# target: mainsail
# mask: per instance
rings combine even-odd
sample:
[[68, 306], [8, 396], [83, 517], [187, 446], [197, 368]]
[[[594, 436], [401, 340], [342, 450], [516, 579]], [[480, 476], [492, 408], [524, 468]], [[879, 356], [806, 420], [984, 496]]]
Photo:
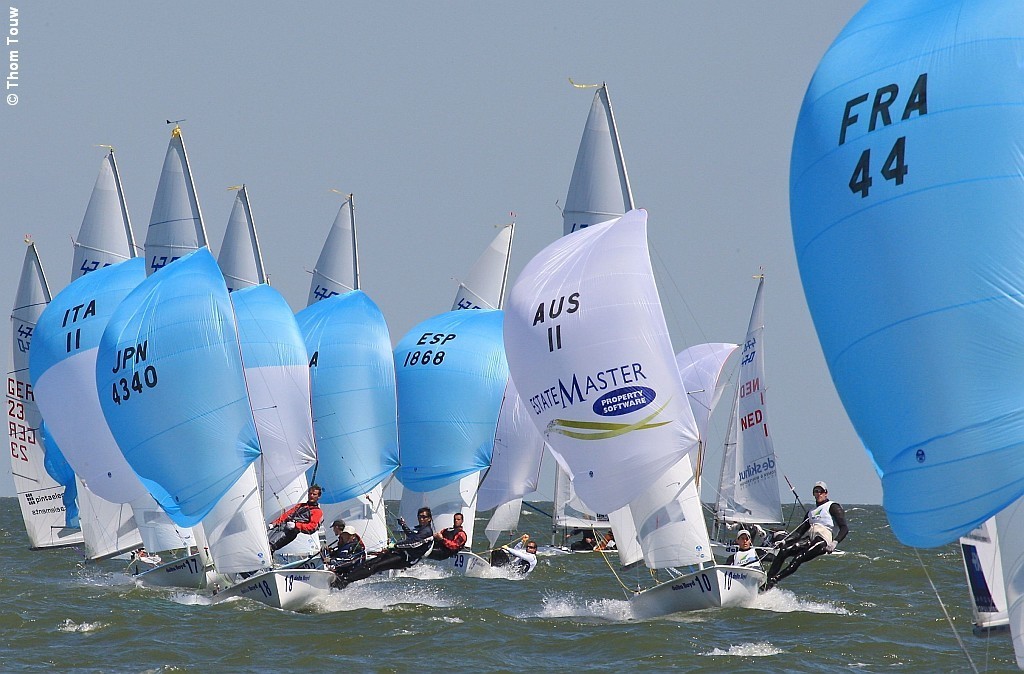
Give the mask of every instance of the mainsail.
[[246, 187], [242, 185], [237, 188], [237, 195], [231, 211], [218, 258], [218, 264], [223, 272], [229, 292], [267, 282], [267, 276], [265, 271], [259, 242]]
[[180, 129], [177, 125], [172, 132], [155, 197], [145, 243], [145, 254], [147, 262], [147, 274], [151, 274], [192, 251], [207, 245], [206, 232]]
[[27, 239], [28, 244], [12, 313], [13, 347], [13, 365], [8, 374], [7, 391], [8, 424], [13, 478], [31, 548], [43, 548], [78, 544], [84, 541], [81, 532], [76, 526], [68, 526], [68, 513], [63, 503], [65, 489], [48, 474], [45, 467], [45, 455], [41, 439], [41, 417], [30, 380], [30, 349], [37, 322], [51, 299], [50, 293], [35, 244]]
[[564, 235], [589, 226], [617, 218], [633, 208], [633, 200], [606, 84], [601, 84], [596, 92], [580, 143], [563, 211]]
[[136, 256], [135, 241], [119, 175], [114, 157], [112, 148], [103, 161], [75, 243], [71, 277], [75, 278], [89, 272]]

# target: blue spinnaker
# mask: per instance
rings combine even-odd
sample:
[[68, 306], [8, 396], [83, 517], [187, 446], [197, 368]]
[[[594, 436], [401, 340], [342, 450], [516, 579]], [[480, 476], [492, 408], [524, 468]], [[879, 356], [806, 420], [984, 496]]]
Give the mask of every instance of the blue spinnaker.
[[885, 508], [896, 536], [905, 544], [922, 547], [943, 545], [970, 531], [1024, 493], [1024, 210], [1024, 5], [1017, 0], [872, 0], [851, 20], [824, 56], [808, 88], [799, 117], [792, 151], [790, 195], [794, 244], [807, 300], [830, 371], [844, 406], [882, 478]]
[[309, 306], [296, 315], [307, 348], [312, 394], [313, 421], [318, 453], [315, 481], [324, 488], [322, 502], [336, 503], [367, 493], [393, 472], [398, 464], [398, 443], [396, 387], [389, 332], [382, 313], [374, 302], [361, 290], [353, 290], [341, 295], [334, 295]]
[[30, 368], [35, 396], [50, 431], [76, 473], [94, 494], [112, 503], [128, 503], [147, 493], [118, 447], [102, 413], [96, 381], [96, 361], [100, 340], [111, 316], [124, 298], [146, 278], [145, 263], [141, 257], [132, 259], [102, 267], [76, 279], [54, 298], [39, 319], [30, 356]]
[[416, 326], [399, 342], [394, 353], [398, 393], [401, 464], [396, 475], [403, 485], [418, 492], [435, 490], [490, 465], [497, 419], [508, 377], [502, 334], [503, 311], [481, 309], [470, 311], [452, 311], [432, 317]]
[[203, 518], [260, 452], [245, 383], [233, 311], [223, 277], [208, 249], [202, 248], [149, 276], [117, 307], [101, 339], [97, 361], [97, 384], [104, 416], [126, 459], [164, 510], [179, 526], [192, 526]]

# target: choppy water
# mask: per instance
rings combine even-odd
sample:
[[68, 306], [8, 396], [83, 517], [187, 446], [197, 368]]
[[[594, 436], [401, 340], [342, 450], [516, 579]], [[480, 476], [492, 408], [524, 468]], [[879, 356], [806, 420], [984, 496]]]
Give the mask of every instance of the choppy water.
[[[605, 562], [596, 554], [544, 558], [528, 580], [463, 578], [427, 566], [415, 568], [415, 575], [360, 583], [333, 594], [325, 604], [308, 613], [285, 613], [243, 600], [216, 605], [193, 593], [136, 587], [116, 561], [84, 565], [77, 550], [29, 551], [14, 498], [0, 499], [0, 536], [3, 573], [0, 577], [0, 671], [117, 672], [417, 672], [421, 671], [508, 672], [525, 669], [622, 672], [970, 672], [972, 666], [946, 621], [914, 552], [895, 541], [879, 506], [846, 506], [852, 533], [842, 546], [848, 554], [816, 559], [761, 598], [753, 609], [708, 611], [645, 621], [633, 620], [627, 600]], [[920, 553], [979, 672], [1016, 671], [1009, 637], [974, 638], [959, 552], [954, 545]], [[523, 514], [523, 529], [544, 540], [550, 524], [539, 514]]]

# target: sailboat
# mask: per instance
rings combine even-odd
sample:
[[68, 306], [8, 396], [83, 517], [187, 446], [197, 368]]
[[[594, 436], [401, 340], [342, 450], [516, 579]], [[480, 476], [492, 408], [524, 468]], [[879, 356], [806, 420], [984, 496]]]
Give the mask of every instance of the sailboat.
[[[403, 487], [416, 494], [436, 494], [442, 487], [457, 485], [468, 476], [474, 477], [490, 465], [499, 414], [508, 379], [508, 372], [502, 342], [502, 310], [478, 309], [470, 311], [450, 311], [430, 318], [411, 329], [400, 341], [394, 351], [399, 414], [398, 414], [401, 462], [396, 474]], [[449, 558], [454, 569], [465, 569], [454, 565], [470, 559], [470, 553]], [[470, 504], [475, 512], [475, 480], [472, 498], [460, 502]], [[435, 532], [451, 524], [436, 523]], [[440, 504], [450, 513], [454, 504]], [[489, 562], [477, 559], [489, 568]]]
[[[315, 305], [360, 289], [360, 279], [354, 197], [350, 192], [339, 209], [313, 270], [306, 308], [297, 315], [307, 346], [314, 403], [314, 423], [324, 468], [336, 464], [337, 470], [327, 469], [338, 478], [337, 485], [329, 484], [321, 499], [326, 521], [341, 519], [356, 529], [367, 550], [383, 550], [388, 542], [383, 482], [372, 485], [365, 491], [334, 501], [353, 484], [367, 479], [366, 468], [360, 468], [354, 481], [342, 476], [344, 469], [343, 458], [349, 449], [347, 435], [359, 438], [360, 453], [366, 453], [371, 466], [389, 465], [389, 475], [397, 465], [397, 440], [396, 399], [390, 336], [383, 318], [367, 296], [345, 302], [332, 302], [330, 308], [312, 310]], [[350, 398], [362, 398], [360, 404], [379, 411], [371, 419], [375, 429], [370, 431], [360, 422], [349, 424], [354, 420], [334, 405], [351, 403]], [[365, 397], [340, 385], [333, 377], [318, 374], [327, 371], [355, 372], [364, 386]], [[358, 352], [369, 359], [361, 362], [353, 360], [347, 350], [349, 344], [358, 345]], [[373, 382], [360, 379], [365, 375], [364, 367], [376, 370], [381, 376]], [[376, 448], [371, 450], [364, 444], [369, 436], [376, 436]], [[365, 321], [351, 333], [345, 329], [354, 320]], [[329, 316], [336, 312], [340, 318], [332, 321]], [[369, 452], [375, 452], [379, 458], [371, 460]], [[351, 385], [356, 388], [361, 384], [353, 381]]]
[[[596, 88], [591, 107], [584, 127], [568, 189], [563, 214], [563, 234], [566, 235], [592, 225], [616, 219], [633, 209], [633, 197], [607, 85], [577, 84], [570, 79], [570, 83], [577, 89]], [[552, 546], [549, 550], [571, 551], [564, 543], [571, 531], [580, 530], [592, 532], [597, 540], [601, 531], [611, 528], [611, 514], [593, 512], [576, 495], [568, 473], [554, 460], [554, 486], [552, 498]], [[616, 536], [620, 549], [627, 541], [620, 536]]]
[[[476, 515], [478, 509], [477, 498], [482, 472], [467, 472], [457, 481], [449, 482], [426, 492], [404, 485], [400, 507], [401, 516], [411, 522], [419, 508], [428, 507], [432, 509], [435, 530], [441, 530], [452, 525], [455, 513], [462, 513], [464, 522], [463, 528], [467, 536], [466, 554], [462, 557], [449, 558], [448, 564], [455, 572], [464, 572], [468, 565], [479, 566], [473, 562], [485, 563], [483, 559], [468, 552], [474, 538]], [[476, 261], [465, 278], [461, 281], [452, 305], [452, 310], [489, 310], [500, 309], [503, 304], [515, 227], [515, 222], [501, 226], [498, 232]]]
[[[328, 591], [333, 573], [316, 569], [281, 569], [272, 567], [266, 530], [251, 465], [262, 456], [245, 374], [244, 353], [243, 322], [237, 322], [222, 274], [208, 249], [202, 248], [153, 273], [121, 302], [104, 331], [97, 359], [97, 377], [104, 415], [126, 459], [168, 515], [180, 526], [194, 526], [213, 513], [215, 521], [209, 533], [211, 552], [220, 572], [229, 573], [239, 566], [257, 573], [216, 595], [218, 601], [235, 596], [251, 598], [277, 608], [297, 610]], [[245, 524], [236, 536], [252, 544], [236, 548], [238, 557], [218, 559], [213, 538], [226, 539], [226, 522], [237, 521], [236, 513]], [[250, 367], [261, 367], [261, 361], [250, 356]]]
[[[941, 7], [874, 0], [853, 17], [823, 57], [805, 94], [794, 137], [790, 177], [790, 198], [794, 247], [806, 298], [835, 388], [881, 479], [884, 506], [894, 534], [905, 545], [925, 548], [949, 544], [995, 516], [999, 545], [1010, 629], [1018, 666], [1024, 668], [1024, 552], [1018, 543], [1024, 487], [1024, 413], [1020, 382], [1024, 374], [1024, 313], [1020, 299], [1024, 270], [1021, 264], [1021, 210], [1024, 182], [1019, 153], [1024, 119], [1019, 103], [1022, 66], [1014, 48], [1022, 37], [1024, 6], [1010, 0], [961, 0]], [[893, 116], [870, 115], [870, 99], [882, 100], [891, 91]], [[984, 152], [965, 151], [953, 159], [939, 147], [986, 148]], [[980, 77], [992, 86], [977, 88]]]
[[30, 349], [37, 322], [52, 298], [34, 242], [26, 236], [27, 247], [12, 314], [13, 346], [13, 364], [8, 374], [7, 403], [12, 475], [30, 546], [35, 549], [77, 545], [84, 541], [78, 526], [69, 526], [69, 512], [64, 500], [66, 489], [48, 474], [45, 467], [45, 453], [41, 443], [41, 417], [30, 380]]
[[399, 458], [396, 386], [390, 336], [383, 314], [374, 302], [360, 289], [319, 300], [297, 314], [296, 318], [305, 342], [312, 393], [313, 424], [319, 453], [315, 480], [325, 489], [321, 498], [327, 522], [340, 518], [355, 528], [369, 550], [384, 549], [387, 535], [383, 520], [382, 482], [394, 472]]
[[973, 619], [973, 630], [976, 635], [982, 636], [998, 631], [1009, 630], [1009, 618], [1007, 608], [1007, 600], [995, 517], [960, 538], [960, 545], [965, 573], [968, 583]]
[[654, 280], [646, 240], [646, 211], [635, 210], [614, 221], [593, 226], [552, 243], [528, 263], [510, 292], [505, 327], [505, 342], [512, 378], [532, 409], [534, 422], [565, 469], [570, 472], [577, 493], [586, 505], [598, 511], [613, 512], [628, 506], [647, 568], [664, 571], [669, 577], [650, 588], [635, 587], [630, 600], [635, 616], [648, 617], [712, 607], [750, 605], [766, 578], [762, 570], [715, 564], [692, 467], [699, 441], [696, 424], [681, 382]]
[[228, 189], [238, 191], [232, 208], [217, 261], [224, 275], [229, 292], [242, 288], [268, 283], [247, 189], [245, 184]]

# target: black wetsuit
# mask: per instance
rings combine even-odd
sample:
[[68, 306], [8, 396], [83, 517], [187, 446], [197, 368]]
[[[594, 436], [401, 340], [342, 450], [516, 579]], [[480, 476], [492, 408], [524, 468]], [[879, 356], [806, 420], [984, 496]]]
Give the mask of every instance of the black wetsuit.
[[[768, 572], [768, 579], [764, 589], [770, 589], [782, 579], [794, 573], [802, 563], [828, 552], [828, 542], [819, 536], [805, 537], [810, 528], [810, 522], [806, 519], [794, 532], [787, 537], [777, 552], [771, 567]], [[828, 511], [834, 523], [836, 534], [834, 540], [835, 544], [841, 542], [848, 533], [848, 527], [842, 506], [838, 503], [832, 502]], [[784, 569], [780, 570], [785, 560], [791, 558], [791, 563]]]
[[407, 537], [393, 548], [384, 552], [376, 557], [340, 576], [339, 581], [342, 586], [350, 583], [390, 569], [400, 569], [409, 568], [417, 562], [429, 551], [433, 535], [433, 529], [430, 523], [418, 525], [414, 531], [404, 524], [400, 524]]

